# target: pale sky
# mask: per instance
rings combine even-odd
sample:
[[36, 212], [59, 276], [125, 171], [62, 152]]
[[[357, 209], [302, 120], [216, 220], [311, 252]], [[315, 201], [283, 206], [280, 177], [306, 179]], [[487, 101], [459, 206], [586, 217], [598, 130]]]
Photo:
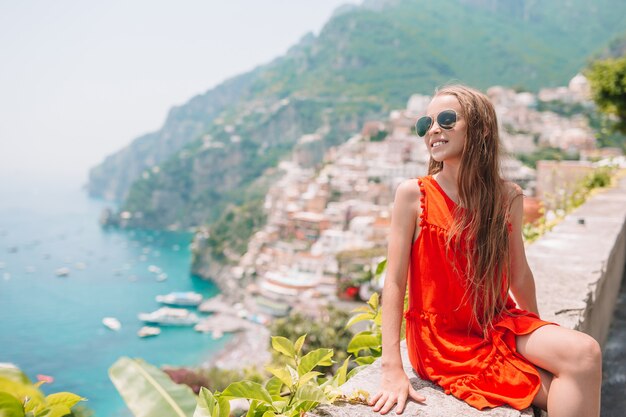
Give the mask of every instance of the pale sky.
[[171, 106], [182, 104], [195, 95], [203, 93], [226, 79], [250, 70], [283, 54], [308, 31], [318, 34], [337, 6], [347, 3], [361, 3], [355, 0], [192, 0], [170, 1], [160, 0], [102, 1], [90, 0], [20, 1], [0, 0], [0, 181], [10, 181], [18, 176], [32, 178], [60, 176], [86, 181], [88, 169], [103, 160], [105, 156], [125, 146], [137, 136], [160, 129]]

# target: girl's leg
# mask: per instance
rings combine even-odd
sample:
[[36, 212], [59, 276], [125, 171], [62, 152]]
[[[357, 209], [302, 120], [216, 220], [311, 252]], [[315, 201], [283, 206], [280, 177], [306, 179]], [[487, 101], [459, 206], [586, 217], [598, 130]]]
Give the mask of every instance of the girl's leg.
[[547, 410], [547, 403], [548, 395], [553, 377], [552, 374], [538, 367], [537, 369], [540, 375], [541, 381], [540, 389], [536, 395], [533, 401], [533, 405], [538, 407], [543, 410]]
[[[542, 390], [547, 390], [547, 397], [540, 391], [535, 400], [538, 406], [546, 405], [550, 417], [598, 417], [600, 410], [600, 390], [602, 377], [601, 366], [601, 350], [597, 341], [584, 333], [554, 325], [546, 325], [527, 335], [517, 336], [517, 351], [532, 363], [552, 374], [552, 380], [546, 387], [547, 377], [542, 374]], [[547, 400], [543, 405], [541, 400]]]

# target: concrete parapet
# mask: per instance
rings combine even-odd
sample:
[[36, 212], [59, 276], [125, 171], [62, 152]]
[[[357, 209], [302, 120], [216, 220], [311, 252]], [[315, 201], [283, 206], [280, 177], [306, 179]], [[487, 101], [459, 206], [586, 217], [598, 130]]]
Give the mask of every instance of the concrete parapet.
[[[606, 339], [626, 262], [626, 178], [621, 178], [615, 188], [599, 191], [584, 204], [570, 214], [558, 225], [526, 249], [528, 260], [535, 277], [539, 307], [542, 318], [568, 328], [577, 329], [591, 335], [603, 345]], [[444, 393], [438, 386], [420, 379], [411, 368], [404, 341], [401, 345], [404, 368], [414, 388], [427, 398], [427, 404], [423, 405], [410, 401], [402, 415], [409, 417], [470, 417], [474, 416], [491, 417], [506, 417], [533, 416], [532, 408], [520, 411], [507, 407], [479, 411], [469, 406], [464, 402]], [[380, 359], [340, 387], [347, 396], [356, 390], [364, 390], [373, 394], [377, 391], [380, 380]], [[314, 417], [336, 417], [379, 416], [369, 406], [339, 403], [329, 406], [322, 406], [307, 415]], [[387, 415], [394, 416], [392, 411]]]

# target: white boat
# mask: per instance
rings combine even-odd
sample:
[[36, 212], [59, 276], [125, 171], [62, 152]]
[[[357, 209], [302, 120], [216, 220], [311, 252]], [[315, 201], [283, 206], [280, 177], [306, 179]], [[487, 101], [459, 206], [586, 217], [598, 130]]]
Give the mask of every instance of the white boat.
[[174, 292], [164, 295], [157, 295], [155, 298], [157, 302], [168, 305], [181, 306], [197, 306], [201, 303], [203, 298], [201, 294], [194, 292], [188, 291], [190, 292]]
[[138, 315], [138, 319], [147, 323], [151, 323], [163, 325], [182, 326], [195, 325], [199, 320], [197, 315], [185, 309], [179, 308], [163, 307], [151, 313], [141, 313]]
[[60, 267], [62, 268], [58, 268], [55, 272], [56, 275], [60, 277], [65, 277], [69, 275], [70, 273], [70, 269], [67, 267]]
[[112, 330], [116, 331], [120, 330], [121, 326], [121, 322], [117, 319], [113, 317], [106, 317], [102, 319], [102, 323], [107, 327]]
[[139, 337], [146, 338], [144, 337], [156, 336], [160, 334], [162, 330], [158, 327], [150, 326], [142, 326], [137, 333]]

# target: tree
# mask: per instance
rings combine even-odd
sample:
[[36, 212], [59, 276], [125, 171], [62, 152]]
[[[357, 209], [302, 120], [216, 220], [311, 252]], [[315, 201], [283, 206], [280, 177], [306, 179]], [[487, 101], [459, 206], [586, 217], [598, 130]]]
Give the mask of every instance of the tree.
[[594, 61], [590, 66], [587, 72], [587, 76], [590, 82], [593, 98], [600, 110], [607, 114], [617, 116], [618, 120], [614, 128], [622, 133], [626, 133], [626, 56], [619, 58], [611, 58], [603, 60]]

